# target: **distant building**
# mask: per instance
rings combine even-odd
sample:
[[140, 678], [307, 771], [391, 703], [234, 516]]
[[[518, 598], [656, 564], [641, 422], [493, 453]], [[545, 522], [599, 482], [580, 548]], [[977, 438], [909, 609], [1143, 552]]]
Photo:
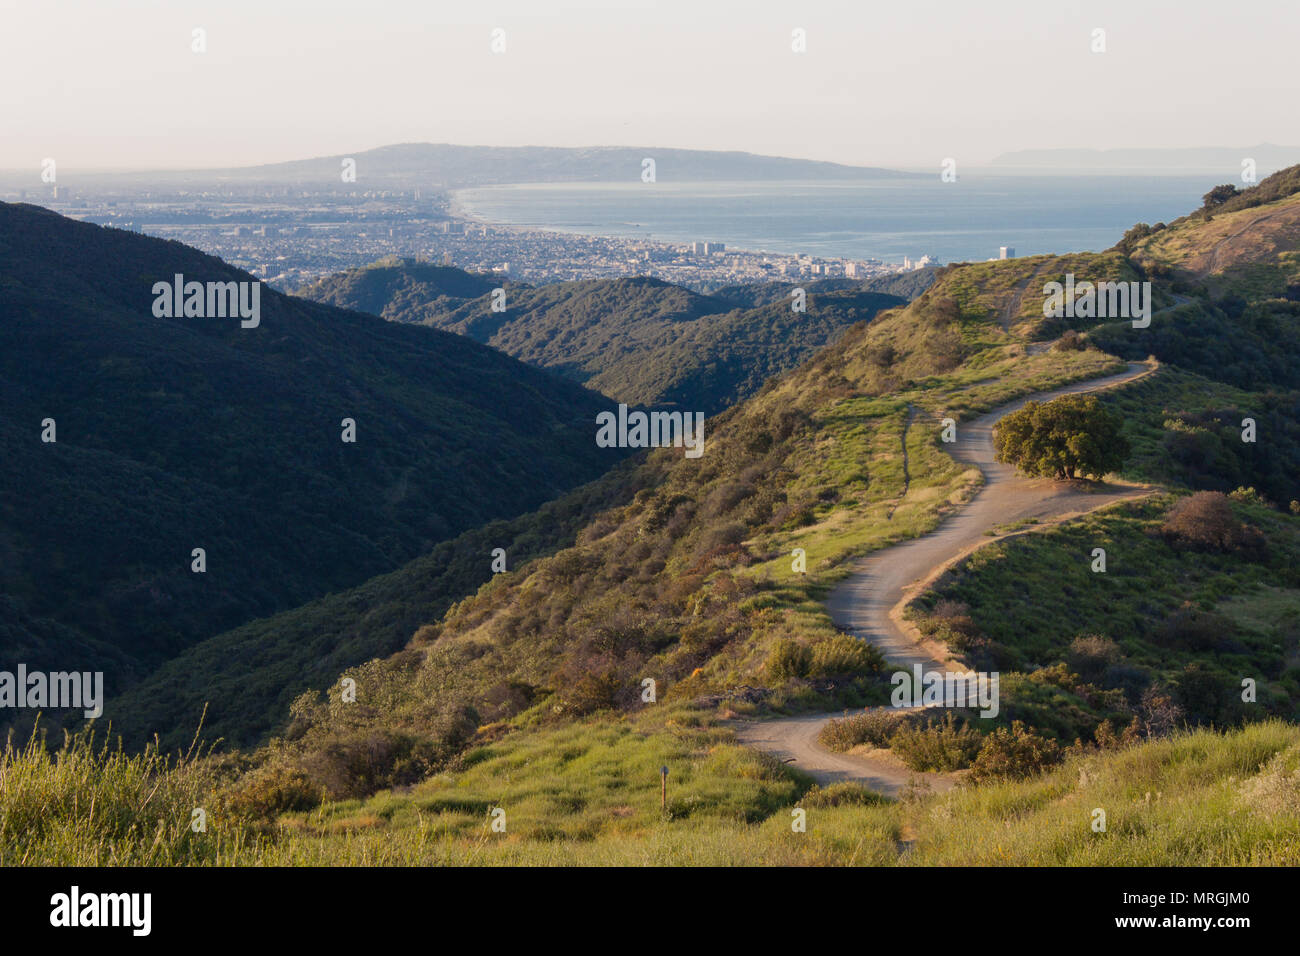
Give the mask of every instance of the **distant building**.
[[1007, 259], [1015, 258], [1015, 247], [1003, 246], [999, 248], [999, 258], [1004, 260]]

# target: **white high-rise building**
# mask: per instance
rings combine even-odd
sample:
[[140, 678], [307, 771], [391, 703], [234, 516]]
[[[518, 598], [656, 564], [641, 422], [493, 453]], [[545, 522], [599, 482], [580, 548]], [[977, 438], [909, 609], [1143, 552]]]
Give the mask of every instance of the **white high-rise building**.
[[1004, 260], [1006, 259], [1015, 258], [1015, 247], [1003, 246], [999, 248], [999, 258]]

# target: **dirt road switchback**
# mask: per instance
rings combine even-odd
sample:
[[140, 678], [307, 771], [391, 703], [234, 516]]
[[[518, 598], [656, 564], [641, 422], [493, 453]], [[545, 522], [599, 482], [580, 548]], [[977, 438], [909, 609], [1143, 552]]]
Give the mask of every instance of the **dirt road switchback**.
[[[1031, 518], [1046, 526], [1120, 501], [1150, 494], [1150, 487], [1120, 482], [1102, 484], [1027, 478], [994, 459], [992, 428], [1000, 418], [1032, 401], [1046, 401], [1064, 395], [1096, 391], [1126, 384], [1154, 371], [1148, 365], [1134, 363], [1121, 373], [1031, 395], [958, 426], [957, 439], [949, 449], [956, 461], [979, 468], [986, 481], [973, 498], [930, 533], [872, 553], [854, 563], [850, 575], [829, 594], [827, 608], [836, 626], [878, 647], [891, 665], [906, 670], [919, 663], [926, 669], [967, 669], [949, 659], [945, 647], [925, 642], [916, 630], [900, 619], [905, 604], [955, 562], [994, 539], [987, 532]], [[893, 796], [912, 778], [921, 779], [937, 790], [951, 785], [951, 779], [937, 774], [909, 773], [894, 757], [833, 753], [817, 743], [817, 734], [827, 721], [842, 714], [832, 713], [738, 724], [735, 729], [741, 742], [771, 752], [815, 777], [822, 784], [851, 780]]]

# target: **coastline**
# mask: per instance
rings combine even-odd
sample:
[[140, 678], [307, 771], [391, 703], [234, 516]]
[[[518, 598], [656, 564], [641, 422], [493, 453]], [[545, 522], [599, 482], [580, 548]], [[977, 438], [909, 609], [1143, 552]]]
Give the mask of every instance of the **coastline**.
[[[520, 186], [526, 187], [542, 185], [575, 185], [571, 184], [546, 184], [520, 183], [486, 187], [458, 187], [445, 190], [448, 197], [448, 217], [478, 226], [511, 231], [518, 234], [541, 234], [565, 237], [578, 237], [614, 243], [639, 242], [674, 250], [690, 244], [688, 240], [675, 240], [659, 238], [648, 232], [642, 236], [628, 235], [606, 232], [596, 232], [559, 227], [516, 223], [490, 218], [471, 208], [464, 200], [462, 194], [478, 189]], [[799, 254], [770, 249], [728, 244], [726, 252], [738, 255], [778, 258], [798, 258]], [[853, 261], [852, 257], [830, 256], [814, 256], [820, 260], [842, 262]]]
[[450, 218], [472, 222], [476, 224], [503, 227], [511, 225], [487, 219], [476, 213], [463, 203], [461, 194], [467, 191], [467, 188], [455, 188], [446, 190], [449, 199], [448, 206], [448, 214]]
[[953, 184], [939, 179], [873, 182], [662, 183], [655, 187], [629, 183], [517, 183], [447, 189], [449, 215], [465, 223], [517, 233], [526, 232], [682, 249], [700, 241], [722, 245], [722, 252], [802, 260], [894, 264], [929, 256], [941, 263], [985, 261], [998, 258], [1003, 245], [1021, 256], [1101, 251], [1114, 245], [1136, 221], [1165, 221], [1199, 194], [1203, 184], [1184, 176], [1164, 177], [1158, 186], [1148, 177], [1096, 176], [1086, 179], [970, 170]]

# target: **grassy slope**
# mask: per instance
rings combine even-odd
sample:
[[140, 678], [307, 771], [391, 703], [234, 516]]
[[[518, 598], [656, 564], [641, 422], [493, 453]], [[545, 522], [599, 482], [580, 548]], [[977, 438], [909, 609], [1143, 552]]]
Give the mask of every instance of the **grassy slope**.
[[[943, 600], [965, 603], [981, 637], [994, 642], [974, 655], [980, 664], [1015, 674], [1065, 661], [1075, 669], [1095, 666], [1074, 660], [1070, 646], [1073, 639], [1100, 636], [1118, 644], [1118, 655], [1078, 682], [1105, 690], [1121, 689], [1134, 699], [1149, 684], [1172, 686], [1190, 719], [1225, 724], [1253, 715], [1238, 699], [1241, 679], [1248, 676], [1258, 681], [1258, 712], [1300, 718], [1300, 670], [1294, 659], [1300, 643], [1293, 616], [1300, 591], [1300, 522], [1257, 505], [1238, 504], [1240, 514], [1268, 534], [1269, 555], [1259, 562], [1235, 555], [1178, 551], [1157, 534], [1169, 498], [1110, 508], [1050, 530], [1028, 532], [985, 546], [953, 569], [915, 602], [919, 610]], [[1093, 548], [1107, 551], [1106, 573], [1091, 571]], [[1181, 626], [1174, 622], [1190, 614], [1194, 619]]]
[[[846, 681], [789, 682], [764, 670], [776, 643], [791, 638], [832, 657], [836, 632], [818, 599], [849, 557], [926, 530], [974, 489], [979, 476], [956, 467], [938, 448], [938, 417], [972, 415], [1021, 394], [1112, 371], [1116, 362], [1098, 352], [1049, 352], [1028, 356], [995, 325], [951, 301], [937, 300], [858, 329], [799, 372], [777, 381], [743, 406], [711, 421], [706, 456], [697, 462], [668, 451], [653, 454], [636, 471], [632, 501], [596, 517], [572, 547], [494, 581], [415, 634], [409, 654], [350, 671], [368, 696], [383, 701], [377, 715], [353, 720], [332, 701], [302, 709], [305, 724], [283, 746], [291, 762], [332, 739], [382, 727], [416, 737], [432, 732], [427, 706], [472, 708], [480, 720], [541, 720], [546, 714], [579, 715], [597, 707], [635, 702], [642, 677], [652, 674], [671, 700], [725, 692], [741, 683], [767, 686], [765, 706], [796, 709], [872, 700], [880, 687], [868, 661], [849, 662]], [[919, 410], [908, 436], [911, 481], [904, 493], [900, 459], [904, 410], [910, 402]], [[790, 573], [789, 553], [796, 546], [808, 551], [808, 575]], [[838, 666], [833, 658], [822, 669], [829, 678]]]
[[[207, 833], [190, 832], [191, 808], [217, 806], [201, 762], [158, 775], [146, 758], [112, 757], [100, 764], [84, 749], [55, 764], [39, 751], [7, 756], [0, 766], [0, 866], [39, 861], [59, 865], [271, 864], [276, 865], [1017, 865], [1295, 865], [1300, 862], [1300, 729], [1276, 721], [1222, 734], [1202, 730], [1117, 751], [1076, 756], [1044, 777], [890, 801], [848, 784], [820, 790], [774, 759], [735, 745], [728, 730], [696, 712], [678, 707], [653, 711], [636, 718], [587, 720], [540, 732], [521, 733], [471, 751], [457, 767], [410, 788], [285, 815], [273, 836], [237, 826], [213, 812]], [[668, 811], [660, 810], [659, 766], [670, 767]], [[792, 809], [806, 811], [806, 833], [792, 831]], [[505, 810], [505, 832], [492, 831], [490, 812]], [[1095, 809], [1106, 811], [1106, 832], [1092, 831]]]
[[[1152, 353], [1165, 364], [1153, 377], [1103, 396], [1103, 402], [1122, 416], [1133, 451], [1124, 470], [1125, 476], [1166, 486], [1179, 495], [1191, 489], [1231, 490], [1248, 485], [1283, 507], [1275, 511], [1246, 497], [1235, 505], [1239, 517], [1266, 533], [1269, 551], [1263, 560], [1176, 550], [1157, 534], [1171, 498], [1114, 508], [1049, 530], [1024, 534], [986, 547], [961, 563], [914, 603], [911, 614], [922, 624], [940, 600], [966, 605], [976, 633], [959, 639], [975, 663], [1009, 671], [1007, 717], [1024, 717], [1065, 736], [1080, 732], [1081, 715], [1106, 713], [1106, 693], [1124, 693], [1131, 703], [1148, 684], [1170, 688], [1189, 719], [1226, 724], [1270, 712], [1295, 719], [1300, 698], [1299, 637], [1293, 623], [1300, 554], [1300, 530], [1285, 506], [1300, 495], [1300, 378], [1300, 325], [1296, 305], [1283, 295], [1294, 282], [1300, 196], [1285, 196], [1260, 206], [1247, 193], [1208, 217], [1198, 212], [1138, 242], [1132, 259], [1187, 298], [1140, 331], [1123, 322], [1094, 326], [1091, 341], [1130, 359]], [[1090, 667], [1070, 654], [1070, 641], [1093, 635], [1116, 641], [1120, 655], [1074, 688], [1053, 687], [1048, 715], [1045, 684], [1025, 680], [1025, 673], [1055, 664]], [[1248, 675], [1260, 683], [1256, 709], [1239, 701], [1240, 681]], [[1261, 186], [1262, 195], [1277, 197], [1296, 177], [1287, 171]], [[1096, 575], [1090, 569], [1094, 546], [1107, 549], [1108, 572]], [[1242, 420], [1255, 418], [1261, 436], [1255, 444], [1241, 441]]]
[[158, 736], [165, 748], [185, 747], [202, 719], [206, 740], [224, 739], [228, 746], [252, 746], [284, 722], [293, 698], [304, 691], [330, 682], [342, 671], [400, 650], [419, 626], [442, 615], [449, 606], [490, 580], [493, 549], [504, 548], [511, 570], [568, 545], [597, 512], [629, 497], [627, 467], [618, 467], [600, 479], [518, 518], [493, 522], [462, 534], [393, 572], [303, 606], [222, 633], [189, 648], [106, 706], [113, 731], [134, 748]]

